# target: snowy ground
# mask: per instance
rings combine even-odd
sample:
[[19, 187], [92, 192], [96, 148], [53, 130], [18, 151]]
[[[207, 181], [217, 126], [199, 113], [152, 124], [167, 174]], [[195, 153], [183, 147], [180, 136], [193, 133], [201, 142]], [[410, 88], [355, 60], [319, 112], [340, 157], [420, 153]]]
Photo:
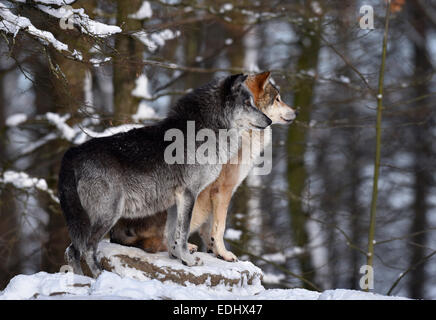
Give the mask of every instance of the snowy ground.
[[155, 279], [146, 280], [142, 281], [120, 276], [111, 272], [104, 271], [97, 279], [81, 276], [59, 273], [52, 274], [41, 272], [31, 275], [19, 275], [13, 278], [5, 289], [0, 292], [0, 299], [77, 299], [155, 299], [218, 300], [222, 299], [249, 300], [266, 300], [270, 299], [279, 300], [381, 300], [390, 299], [397, 300], [406, 298], [396, 297], [391, 297], [358, 291], [341, 289], [329, 290], [320, 293], [303, 289], [265, 289], [260, 284], [236, 289], [229, 291], [224, 287], [210, 288], [204, 285], [192, 285], [184, 286], [175, 284], [168, 281], [163, 283]]
[[[123, 246], [111, 243], [107, 240], [102, 240], [98, 247], [98, 255], [101, 262], [108, 268], [95, 279], [85, 276], [77, 275], [70, 271], [67, 266], [62, 266], [59, 273], [51, 273], [41, 272], [30, 275], [19, 275], [12, 278], [6, 288], [0, 292], [0, 300], [9, 299], [19, 300], [28, 299], [141, 299], [154, 300], [158, 299], [185, 300], [294, 300], [366, 300], [405, 299], [398, 297], [391, 297], [358, 291], [341, 289], [328, 290], [321, 293], [302, 289], [265, 289], [261, 282], [262, 270], [249, 261], [227, 262], [216, 258], [206, 253], [197, 253], [204, 263], [202, 266], [190, 267], [185, 266], [175, 259], [170, 259], [166, 253], [149, 254], [137, 248]], [[218, 277], [218, 281], [213, 281], [214, 277]], [[204, 278], [200, 283], [199, 278]], [[228, 281], [233, 279], [237, 282]]]

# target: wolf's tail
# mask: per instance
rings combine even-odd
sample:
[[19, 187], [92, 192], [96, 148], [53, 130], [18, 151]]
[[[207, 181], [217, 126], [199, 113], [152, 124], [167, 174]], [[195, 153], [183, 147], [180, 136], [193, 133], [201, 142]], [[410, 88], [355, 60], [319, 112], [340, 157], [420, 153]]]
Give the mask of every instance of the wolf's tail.
[[74, 157], [74, 152], [70, 148], [65, 154], [62, 160], [59, 176], [58, 190], [61, 207], [65, 218], [72, 243], [71, 250], [76, 253], [68, 255], [75, 260], [79, 259], [79, 265], [80, 263], [80, 256], [86, 249], [86, 245], [90, 235], [90, 222], [89, 217], [85, 210], [82, 206], [77, 189], [77, 184], [75, 172]]

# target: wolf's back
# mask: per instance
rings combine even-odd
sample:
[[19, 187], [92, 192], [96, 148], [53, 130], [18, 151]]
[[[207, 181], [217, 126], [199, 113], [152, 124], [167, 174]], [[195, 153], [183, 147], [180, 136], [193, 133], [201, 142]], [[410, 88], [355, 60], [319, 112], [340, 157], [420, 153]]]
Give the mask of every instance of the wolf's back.
[[65, 217], [72, 242], [77, 249], [84, 249], [87, 241], [90, 235], [90, 227], [89, 218], [82, 205], [78, 194], [75, 170], [75, 152], [76, 148], [70, 148], [64, 155], [61, 164], [59, 176], [58, 190], [61, 208]]

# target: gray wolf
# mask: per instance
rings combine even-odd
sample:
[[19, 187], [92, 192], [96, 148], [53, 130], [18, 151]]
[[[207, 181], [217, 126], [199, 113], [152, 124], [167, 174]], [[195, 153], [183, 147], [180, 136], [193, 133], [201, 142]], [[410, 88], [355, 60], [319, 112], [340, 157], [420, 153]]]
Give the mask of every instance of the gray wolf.
[[[208, 251], [221, 258], [228, 261], [236, 261], [237, 257], [225, 248], [223, 238], [228, 208], [232, 195], [253, 167], [254, 159], [245, 163], [239, 160], [237, 164], [225, 163], [218, 178], [200, 193], [195, 203], [189, 231], [192, 233], [198, 230]], [[139, 221], [132, 222], [127, 219], [121, 219], [111, 231], [111, 241], [121, 244], [139, 247], [148, 252], [154, 252], [165, 250], [164, 239], [164, 231], [157, 226], [165, 224], [167, 212], [163, 211], [156, 214], [153, 218], [144, 218]], [[248, 76], [245, 82], [253, 95], [256, 107], [271, 119], [275, 124], [289, 124], [296, 118], [296, 112], [281, 100], [279, 89], [270, 82], [270, 72], [265, 72]], [[263, 135], [263, 144], [252, 155], [260, 154], [267, 144], [271, 143], [271, 128], [260, 131], [248, 131], [243, 134], [242, 139], [243, 144], [250, 144], [256, 135]], [[192, 252], [196, 250], [195, 245], [189, 245]], [[241, 159], [242, 145], [237, 156]]]
[[[101, 138], [94, 138], [79, 146], [70, 148], [64, 155], [60, 168], [58, 189], [61, 207], [65, 218], [72, 243], [66, 250], [65, 257], [75, 273], [82, 273], [80, 260], [83, 255], [93, 275], [97, 276], [102, 270], [96, 254], [99, 241], [105, 236], [121, 217], [133, 219], [150, 216], [176, 205], [178, 213], [168, 216], [168, 226], [167, 247], [170, 256], [179, 259], [186, 265], [190, 266], [203, 264], [199, 258], [188, 251], [187, 242], [193, 207], [198, 194], [208, 185], [216, 179], [221, 171], [222, 164], [168, 164], [164, 157], [165, 151], [171, 142], [164, 140], [165, 134], [168, 130], [177, 129], [187, 134], [188, 121], [195, 121], [195, 130], [207, 129], [215, 131], [227, 129], [265, 128], [271, 124], [271, 120], [254, 106], [253, 97], [244, 82], [248, 76], [238, 74], [215, 80], [183, 96], [170, 110], [166, 118], [156, 124]], [[237, 152], [239, 144], [232, 148], [235, 144], [227, 141], [217, 141], [217, 157], [221, 156], [221, 150], [230, 150], [226, 157], [233, 157]], [[185, 150], [185, 158], [192, 156]]]

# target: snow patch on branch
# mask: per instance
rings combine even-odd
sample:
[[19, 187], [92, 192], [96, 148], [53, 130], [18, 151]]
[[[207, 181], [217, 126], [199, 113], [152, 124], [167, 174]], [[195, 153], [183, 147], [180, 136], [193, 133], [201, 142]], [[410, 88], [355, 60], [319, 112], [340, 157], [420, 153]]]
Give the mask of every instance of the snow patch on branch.
[[14, 39], [20, 30], [21, 30], [36, 38], [40, 41], [45, 45], [50, 45], [54, 47], [57, 51], [61, 52], [65, 52], [69, 53], [72, 57], [78, 60], [82, 60], [82, 56], [79, 52], [75, 50], [72, 52], [68, 50], [68, 45], [56, 39], [52, 33], [47, 31], [41, 30], [37, 28], [32, 24], [28, 18], [16, 15], [11, 12], [8, 7], [1, 3], [0, 4], [0, 18], [3, 18], [0, 22], [0, 29], [8, 33], [13, 34]]
[[46, 115], [47, 120], [52, 124], [57, 127], [57, 129], [61, 132], [63, 137], [67, 140], [72, 141], [76, 134], [75, 130], [69, 126], [66, 122], [70, 117], [69, 113], [61, 117], [60, 115], [55, 113], [47, 112]]
[[11, 33], [15, 37], [20, 30], [24, 30], [31, 35], [35, 36], [41, 40], [46, 43], [50, 43], [56, 49], [60, 51], [68, 51], [68, 46], [60, 41], [56, 40], [52, 33], [46, 31], [40, 30], [33, 26], [29, 19], [25, 17], [18, 16], [14, 14], [2, 3], [0, 3], [0, 17], [3, 19], [0, 23], [0, 30], [6, 31], [7, 33]]
[[[45, 13], [58, 19], [67, 19], [78, 27], [82, 33], [93, 37], [104, 38], [122, 31], [120, 27], [113, 25], [108, 25], [91, 19], [85, 12], [83, 8], [74, 9], [67, 5], [75, 2], [71, 0], [45, 0], [43, 1], [36, 1], [38, 9]], [[0, 2], [0, 30], [10, 34], [15, 38], [18, 32], [22, 31], [35, 38], [40, 41], [43, 45], [50, 45], [59, 52], [69, 54], [71, 58], [79, 61], [83, 61], [83, 55], [78, 51], [74, 49], [70, 50], [67, 44], [60, 41], [50, 32], [36, 28], [27, 17], [20, 16], [15, 14], [10, 10], [14, 8], [11, 4], [8, 6]], [[107, 62], [108, 60], [92, 61], [91, 63], [98, 65], [103, 62]], [[19, 2], [26, 2], [24, 1], [16, 1]]]
[[76, 25], [80, 27], [81, 32], [88, 35], [102, 38], [121, 32], [122, 30], [119, 26], [109, 25], [90, 19], [89, 17], [85, 12], [83, 8], [75, 9], [71, 8], [68, 12], [64, 7], [57, 8], [53, 8], [48, 6], [42, 5], [38, 5], [38, 8], [42, 11], [58, 19], [67, 18]]
[[160, 47], [164, 46], [165, 42], [173, 39], [177, 37], [181, 34], [179, 30], [175, 31], [168, 29], [163, 30], [152, 33], [150, 33], [143, 31], [134, 32], [133, 36], [143, 43], [147, 47], [150, 52], [154, 52]]
[[23, 113], [18, 113], [8, 117], [5, 122], [6, 126], [10, 127], [14, 127], [19, 125], [27, 120], [27, 115]]
[[128, 15], [129, 18], [133, 19], [142, 20], [148, 18], [150, 18], [152, 15], [152, 11], [150, 3], [148, 1], [144, 1], [139, 9], [136, 13]]
[[[77, 0], [34, 0], [35, 3], [40, 4], [54, 5], [59, 6], [68, 5], [73, 3]], [[16, 2], [26, 3], [26, 0], [16, 0]]]
[[156, 118], [158, 117], [154, 109], [150, 106], [144, 101], [141, 101], [138, 107], [138, 109], [137, 113], [132, 116], [132, 119], [136, 121], [151, 119]]
[[102, 58], [91, 58], [89, 61], [90, 63], [96, 67], [99, 67], [100, 65], [108, 62], [111, 61], [111, 57], [106, 57]]
[[231, 228], [227, 228], [225, 232], [224, 238], [235, 241], [240, 240], [240, 239], [242, 235], [242, 231], [240, 230], [233, 229]]
[[30, 177], [27, 173], [23, 172], [19, 172], [8, 170], [4, 172], [2, 178], [0, 175], [0, 183], [7, 184], [12, 184], [15, 188], [24, 190], [29, 189], [37, 189], [44, 192], [47, 192], [54, 202], [59, 202], [59, 199], [55, 195], [53, 190], [49, 189], [47, 183], [44, 179], [34, 178], [36, 177]]
[[262, 257], [262, 258], [272, 262], [279, 263], [285, 263], [286, 261], [286, 257], [283, 253], [279, 252], [275, 252], [277, 253], [265, 254]]
[[136, 87], [131, 91], [132, 95], [139, 98], [143, 98], [147, 99], [151, 98], [151, 95], [148, 88], [148, 79], [146, 75], [145, 74], [141, 74], [135, 81]]

